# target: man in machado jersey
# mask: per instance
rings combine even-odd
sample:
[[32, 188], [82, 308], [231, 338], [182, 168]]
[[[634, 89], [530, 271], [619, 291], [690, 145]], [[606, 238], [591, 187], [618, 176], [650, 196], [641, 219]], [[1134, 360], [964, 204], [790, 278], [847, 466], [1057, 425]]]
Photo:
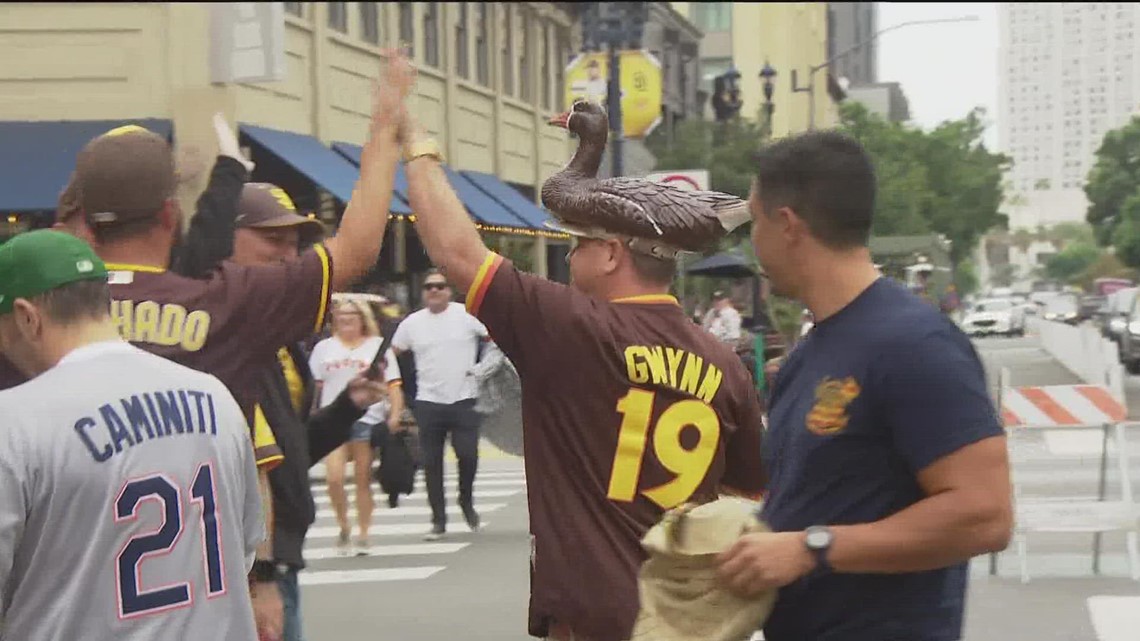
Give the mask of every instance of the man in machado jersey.
[[244, 416], [230, 393], [218, 379], [145, 352], [122, 340], [108, 312], [110, 302], [105, 265], [82, 240], [61, 232], [42, 230], [21, 235], [0, 247], [0, 349], [31, 381], [0, 394], [0, 639], [26, 641], [81, 639], [89, 641], [148, 641], [156, 638], [249, 641], [256, 633], [246, 577], [264, 532], [253, 452]]
[[[173, 194], [176, 182], [173, 154], [164, 138], [137, 127], [120, 128], [93, 140], [79, 154], [73, 178], [79, 206], [90, 229], [93, 247], [108, 266], [113, 318], [123, 337], [140, 348], [218, 377], [232, 393], [252, 426], [262, 371], [276, 365], [279, 347], [300, 341], [322, 327], [331, 291], [345, 288], [375, 264], [385, 229], [399, 151], [397, 119], [413, 78], [406, 63], [389, 56], [399, 64], [385, 64], [383, 89], [374, 93], [373, 115], [360, 166], [360, 177], [334, 238], [301, 253], [295, 262], [263, 266], [240, 266], [226, 261], [206, 279], [187, 278], [165, 271], [181, 227], [181, 213]], [[253, 600], [260, 628], [274, 637], [279, 630], [281, 608], [273, 574], [260, 575]], [[259, 547], [258, 559], [271, 560], [272, 540]], [[271, 504], [267, 478], [262, 474], [261, 484], [266, 510]]]
[[747, 371], [732, 351], [688, 320], [669, 290], [675, 262], [652, 255], [654, 243], [603, 234], [579, 238], [570, 258], [572, 288], [518, 271], [511, 263], [488, 250], [443, 173], [438, 145], [416, 133], [407, 135], [405, 145], [409, 189], [419, 235], [430, 257], [456, 286], [468, 289], [466, 304], [516, 366], [523, 384], [524, 446], [532, 536], [530, 634], [559, 640], [622, 641], [630, 637], [639, 607], [637, 572], [645, 557], [639, 541], [667, 510], [684, 502], [714, 500], [720, 491], [756, 496], [765, 482], [760, 468], [761, 408]]

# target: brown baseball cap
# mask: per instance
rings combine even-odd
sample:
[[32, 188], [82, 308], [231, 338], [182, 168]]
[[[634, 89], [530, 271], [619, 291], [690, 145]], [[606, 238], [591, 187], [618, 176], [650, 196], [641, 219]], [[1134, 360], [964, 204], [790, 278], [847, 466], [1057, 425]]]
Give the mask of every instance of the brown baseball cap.
[[324, 233], [324, 227], [318, 220], [298, 214], [291, 198], [281, 187], [267, 183], [247, 183], [243, 187], [239, 202], [236, 223], [238, 228], [264, 229], [269, 228], [297, 227], [303, 243], [316, 242]]
[[157, 134], [139, 126], [130, 125], [114, 129], [90, 141], [78, 155], [72, 182], [67, 191], [73, 190], [74, 201], [81, 208], [91, 227], [104, 227], [139, 221], [156, 216], [163, 208], [167, 200], [174, 196], [177, 180], [173, 153], [166, 139]]

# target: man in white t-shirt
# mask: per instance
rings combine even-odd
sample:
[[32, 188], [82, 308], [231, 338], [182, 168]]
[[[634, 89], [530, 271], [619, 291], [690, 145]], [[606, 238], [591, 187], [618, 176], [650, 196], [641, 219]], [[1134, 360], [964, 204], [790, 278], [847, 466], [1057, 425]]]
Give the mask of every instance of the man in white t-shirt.
[[742, 320], [739, 312], [733, 307], [731, 298], [722, 291], [718, 291], [713, 293], [713, 307], [708, 313], [704, 322], [704, 328], [722, 342], [735, 343], [741, 338], [741, 330]]
[[413, 352], [416, 365], [416, 396], [413, 409], [419, 428], [433, 527], [425, 540], [439, 540], [446, 532], [446, 509], [443, 485], [443, 457], [445, 441], [449, 432], [459, 468], [459, 504], [469, 527], [474, 531], [479, 528], [479, 517], [473, 506], [473, 485], [478, 465], [479, 415], [476, 410], [477, 383], [471, 372], [477, 360], [479, 345], [489, 337], [486, 328], [460, 304], [451, 302], [452, 292], [444, 276], [433, 269], [423, 283], [424, 308], [408, 316], [398, 327], [391, 344], [397, 352]]

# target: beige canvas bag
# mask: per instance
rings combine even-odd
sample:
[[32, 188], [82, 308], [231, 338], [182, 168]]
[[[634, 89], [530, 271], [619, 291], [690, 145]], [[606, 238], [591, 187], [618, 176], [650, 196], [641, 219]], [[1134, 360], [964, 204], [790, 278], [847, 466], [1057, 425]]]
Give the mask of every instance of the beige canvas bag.
[[669, 512], [643, 537], [642, 544], [649, 556], [639, 573], [640, 610], [632, 637], [632, 641], [745, 641], [762, 626], [772, 609], [778, 592], [771, 590], [750, 598], [741, 598], [721, 586], [716, 577], [716, 558], [744, 533], [771, 531], [755, 517], [757, 503], [737, 497], [725, 497], [700, 506], [684, 505]]

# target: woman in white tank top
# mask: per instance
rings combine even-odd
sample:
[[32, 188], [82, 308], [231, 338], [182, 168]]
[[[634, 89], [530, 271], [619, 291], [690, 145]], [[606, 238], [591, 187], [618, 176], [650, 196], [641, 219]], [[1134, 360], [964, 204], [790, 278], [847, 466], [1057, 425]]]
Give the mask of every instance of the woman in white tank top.
[[[310, 368], [317, 383], [315, 402], [318, 409], [331, 404], [354, 377], [368, 368], [382, 344], [375, 319], [368, 305], [346, 300], [334, 309], [332, 336], [319, 342], [314, 348], [309, 361]], [[325, 458], [328, 491], [340, 529], [337, 551], [344, 556], [350, 553], [350, 529], [347, 513], [347, 500], [344, 482], [347, 461], [350, 454], [354, 462], [354, 474], [356, 485], [356, 503], [359, 526], [359, 552], [368, 553], [368, 533], [373, 507], [370, 470], [372, 458], [370, 441], [354, 441], [336, 449]]]

